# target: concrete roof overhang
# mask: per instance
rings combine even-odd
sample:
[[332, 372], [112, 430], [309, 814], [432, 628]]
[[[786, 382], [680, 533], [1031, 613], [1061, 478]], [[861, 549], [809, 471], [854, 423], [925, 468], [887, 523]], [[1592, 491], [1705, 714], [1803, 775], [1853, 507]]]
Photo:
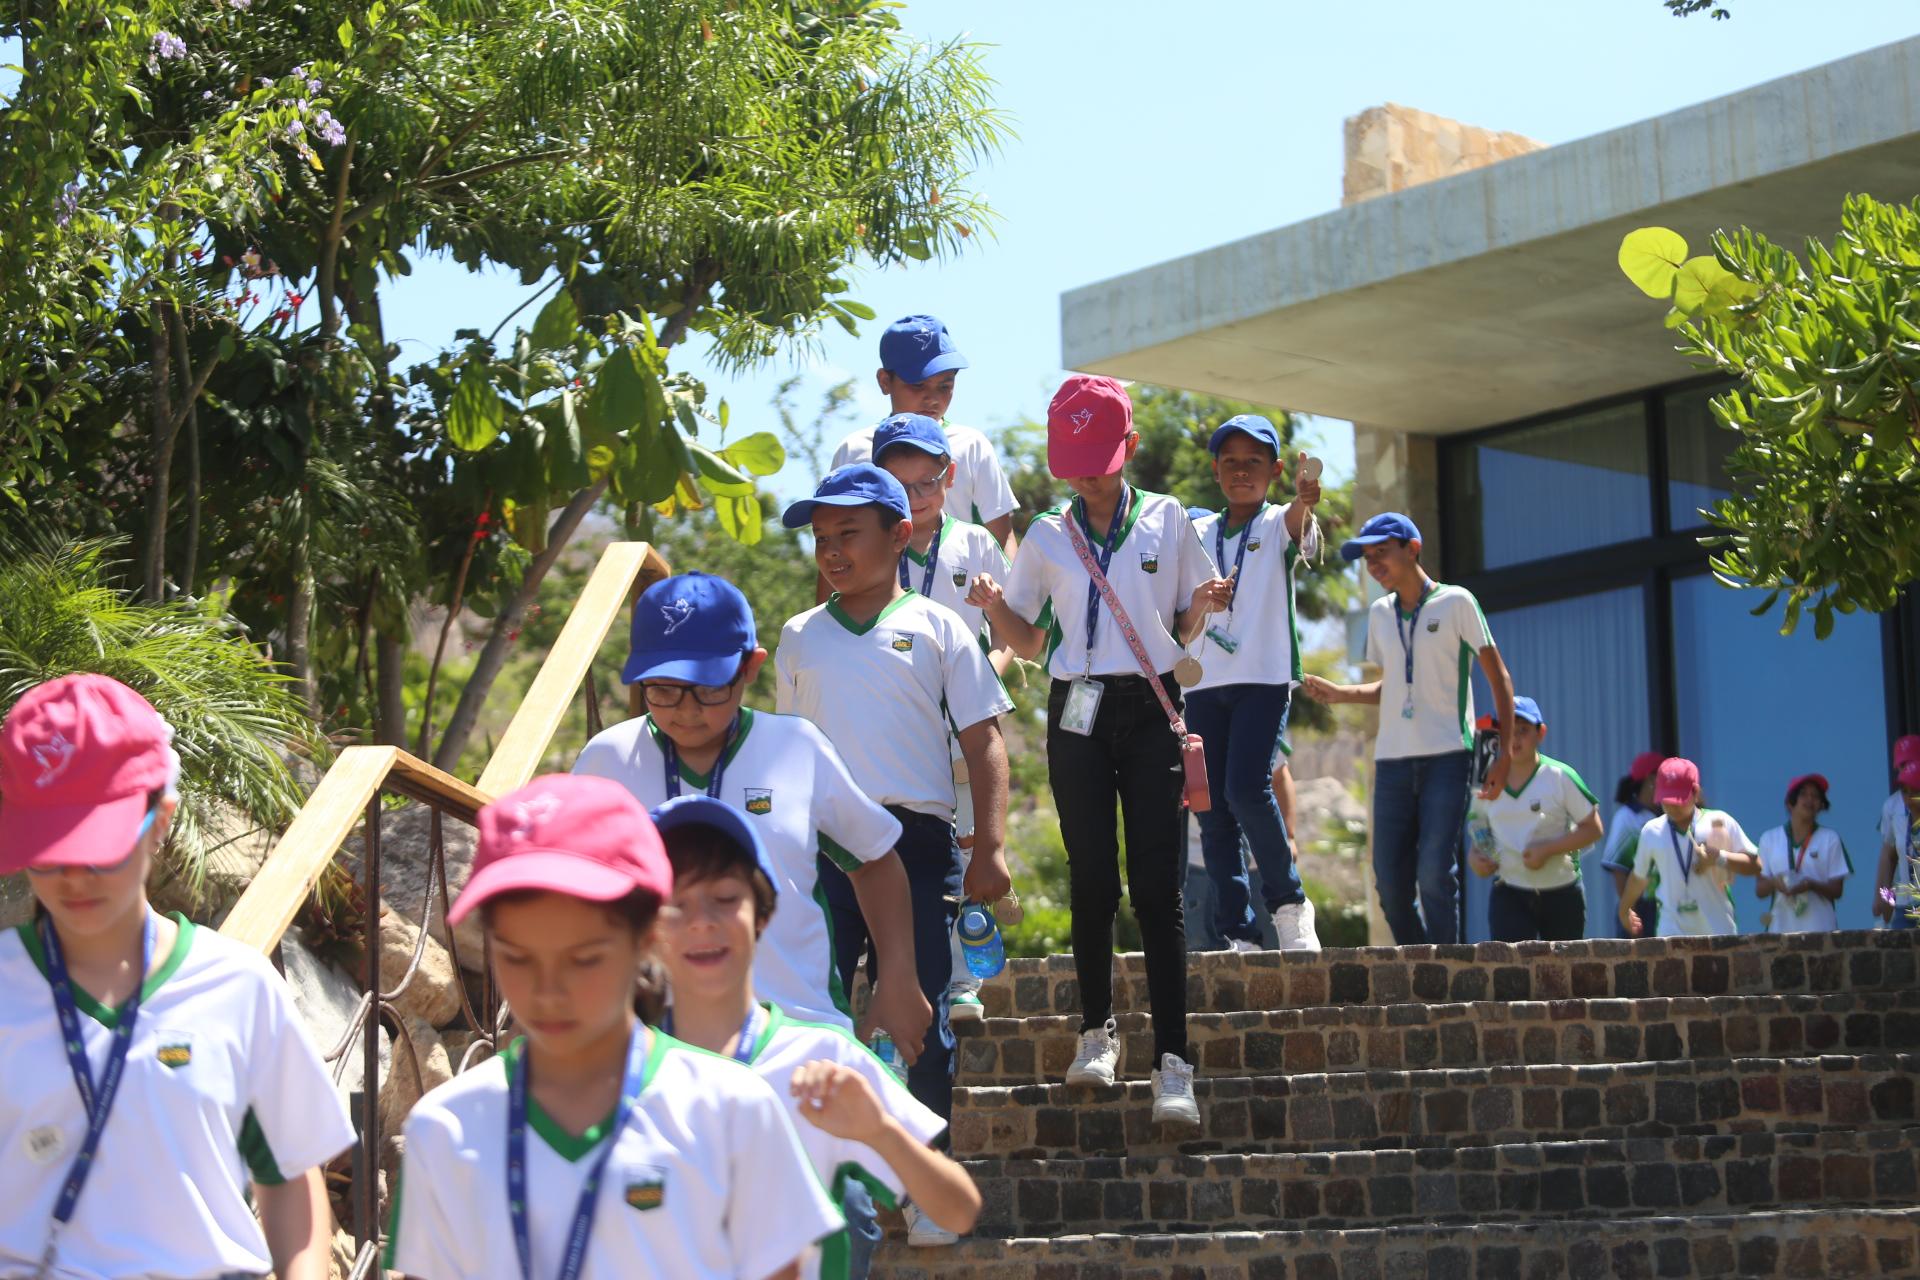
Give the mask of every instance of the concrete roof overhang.
[[1068, 292], [1061, 299], [1063, 362], [1069, 367], [1411, 431], [1447, 434], [1687, 377], [1694, 372], [1661, 325], [1662, 308], [1627, 282], [1615, 262], [1621, 235], [1640, 225], [1664, 225], [1679, 231], [1699, 254], [1716, 228], [1749, 225], [1797, 251], [1806, 236], [1832, 237], [1848, 192], [1905, 202], [1920, 192], [1920, 37], [1874, 50], [1635, 125], [1514, 158]]

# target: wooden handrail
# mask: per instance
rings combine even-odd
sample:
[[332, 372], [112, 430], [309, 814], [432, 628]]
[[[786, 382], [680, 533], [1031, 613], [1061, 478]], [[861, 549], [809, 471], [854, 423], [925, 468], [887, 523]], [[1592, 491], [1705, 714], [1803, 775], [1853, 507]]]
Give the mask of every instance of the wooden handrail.
[[606, 549], [572, 609], [565, 624], [480, 776], [477, 788], [489, 796], [500, 796], [521, 786], [533, 778], [610, 628], [623, 614], [636, 585], [644, 586], [671, 573], [665, 561], [649, 543], [614, 543]]
[[469, 824], [492, 798], [526, 783], [540, 764], [599, 648], [635, 590], [671, 573], [665, 561], [649, 543], [619, 542], [605, 550], [476, 785], [470, 785], [395, 746], [354, 746], [341, 751], [232, 909], [219, 932], [266, 954], [273, 950], [326, 867], [384, 789], [430, 804]]

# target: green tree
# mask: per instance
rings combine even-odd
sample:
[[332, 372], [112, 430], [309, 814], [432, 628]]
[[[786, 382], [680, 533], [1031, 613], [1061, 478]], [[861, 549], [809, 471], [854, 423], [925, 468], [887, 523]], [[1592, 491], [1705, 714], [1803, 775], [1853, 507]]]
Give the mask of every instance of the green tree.
[[1672, 303], [1667, 322], [1680, 336], [1679, 350], [1739, 382], [1711, 403], [1716, 420], [1739, 437], [1727, 461], [1732, 495], [1708, 513], [1717, 532], [1706, 537], [1716, 577], [1726, 585], [1769, 591], [1756, 615], [1785, 597], [1782, 632], [1791, 632], [1810, 608], [1818, 637], [1830, 635], [1837, 613], [1887, 610], [1920, 572], [1920, 250], [1920, 205], [1892, 205], [1856, 194], [1843, 205], [1840, 232], [1831, 245], [1809, 240], [1803, 259], [1748, 228], [1715, 233], [1712, 256], [1688, 257], [1684, 239], [1665, 228], [1645, 228], [1627, 235], [1619, 252], [1622, 268], [1644, 292]]

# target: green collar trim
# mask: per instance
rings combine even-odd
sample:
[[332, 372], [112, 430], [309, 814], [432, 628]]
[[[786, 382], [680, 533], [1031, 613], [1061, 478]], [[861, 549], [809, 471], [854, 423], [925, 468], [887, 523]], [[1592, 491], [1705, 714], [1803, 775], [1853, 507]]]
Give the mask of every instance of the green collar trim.
[[[1443, 588], [1444, 584], [1434, 580], [1430, 580], [1415, 607], [1415, 612]], [[1398, 616], [1402, 618], [1411, 618], [1413, 613], [1403, 608], [1396, 592], [1393, 597], [1394, 601], [1394, 607]]]
[[[754, 723], [755, 713], [752, 708], [742, 706], [739, 713], [739, 730], [721, 756], [720, 762], [723, 766], [731, 764], [742, 748]], [[704, 790], [709, 784], [710, 773], [695, 773], [682, 758], [679, 766], [681, 779], [686, 783]], [[665, 754], [665, 736], [649, 713], [646, 717], [647, 728], [656, 745]]]
[[865, 635], [894, 613], [918, 596], [917, 592], [909, 588], [865, 623], [859, 623], [853, 620], [839, 604], [840, 596], [837, 592], [832, 594], [825, 606], [827, 614], [855, 636]]
[[1220, 513], [1220, 520], [1223, 527], [1222, 536], [1227, 539], [1232, 539], [1258, 521], [1265, 513], [1271, 504], [1263, 500], [1260, 508], [1245, 522], [1237, 526], [1228, 524], [1229, 514], [1229, 509], [1223, 509]]
[[[952, 516], [943, 514], [943, 521], [935, 536], [935, 542], [943, 541], [951, 528], [956, 522]], [[914, 550], [910, 545], [905, 553], [913, 564], [924, 567], [927, 562], [927, 555]], [[930, 543], [930, 551], [934, 544]]]
[[[173, 948], [159, 966], [145, 977], [141, 990], [143, 1002], [149, 999], [178, 969], [187, 955], [195, 936], [196, 926], [182, 914], [177, 912], [170, 915], [179, 927]], [[70, 984], [76, 1008], [111, 1030], [118, 1027], [118, 1010], [109, 1008], [75, 984]], [[48, 975], [47, 961], [38, 932], [31, 921], [16, 927], [26, 951], [43, 977]]]
[[[557, 1155], [575, 1164], [607, 1138], [619, 1109], [618, 1101], [606, 1117], [578, 1135], [570, 1133], [545, 1111], [528, 1090], [528, 1125]], [[663, 1033], [650, 1028], [651, 1041], [640, 1084], [640, 1093], [646, 1091], [672, 1041]], [[525, 1038], [517, 1038], [502, 1051], [510, 1086], [513, 1073], [524, 1069]]]
[[1086, 519], [1084, 501], [1076, 497], [1069, 504], [1064, 518], [1078, 521], [1091, 546], [1100, 547], [1114, 553], [1125, 542], [1141, 515], [1148, 492], [1130, 485], [1123, 492], [1123, 497], [1128, 503], [1127, 517], [1111, 547], [1107, 546], [1104, 533], [1096, 534], [1090, 528]]
[[768, 1048], [777, 1031], [787, 1025], [788, 1020], [781, 1009], [768, 1000], [759, 1003], [769, 1014], [768, 1022], [756, 1042], [748, 1059], [749, 1063], [757, 1063]]
[[1546, 762], [1546, 757], [1536, 754], [1536, 760], [1534, 768], [1528, 775], [1526, 779], [1521, 782], [1518, 787], [1510, 786], [1505, 787], [1505, 792], [1509, 797], [1518, 798], [1526, 789], [1538, 774], [1541, 768]]

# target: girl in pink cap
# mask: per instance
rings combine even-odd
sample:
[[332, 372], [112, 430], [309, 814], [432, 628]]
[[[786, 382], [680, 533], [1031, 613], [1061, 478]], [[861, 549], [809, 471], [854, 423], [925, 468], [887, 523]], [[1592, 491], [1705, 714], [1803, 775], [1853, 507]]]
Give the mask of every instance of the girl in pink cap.
[[691, 1048], [637, 1019], [635, 986], [651, 968], [655, 926], [674, 887], [671, 868], [653, 820], [623, 786], [595, 776], [551, 776], [538, 779], [481, 810], [473, 875], [447, 914], [450, 927], [477, 910], [485, 927], [496, 981], [525, 1037], [421, 1099], [405, 1124], [405, 1168], [386, 1266], [422, 1280], [578, 1280], [582, 1276], [669, 1276], [694, 1280], [791, 1278], [815, 1243], [842, 1225], [799, 1145], [784, 1104], [750, 1068]]
[[80, 673], [42, 684], [18, 700], [0, 730], [0, 875], [25, 869], [35, 900], [35, 920], [0, 936], [0, 1061], [7, 1063], [0, 1113], [0, 1274], [100, 1278], [261, 1276], [271, 1270], [286, 1280], [321, 1280], [328, 1275], [333, 1227], [320, 1167], [353, 1143], [352, 1123], [280, 977], [262, 955], [149, 906], [145, 880], [175, 813], [178, 766], [169, 727], [137, 691], [104, 676]]
[[1876, 870], [1876, 891], [1872, 909], [1874, 915], [1887, 921], [1890, 927], [1900, 929], [1915, 927], [1916, 921], [1911, 913], [1914, 897], [1915, 864], [1910, 853], [1912, 822], [1903, 776], [1908, 770], [1920, 771], [1920, 735], [1908, 734], [1895, 740], [1892, 761], [1895, 785], [1882, 807], [1878, 824], [1881, 844]]

